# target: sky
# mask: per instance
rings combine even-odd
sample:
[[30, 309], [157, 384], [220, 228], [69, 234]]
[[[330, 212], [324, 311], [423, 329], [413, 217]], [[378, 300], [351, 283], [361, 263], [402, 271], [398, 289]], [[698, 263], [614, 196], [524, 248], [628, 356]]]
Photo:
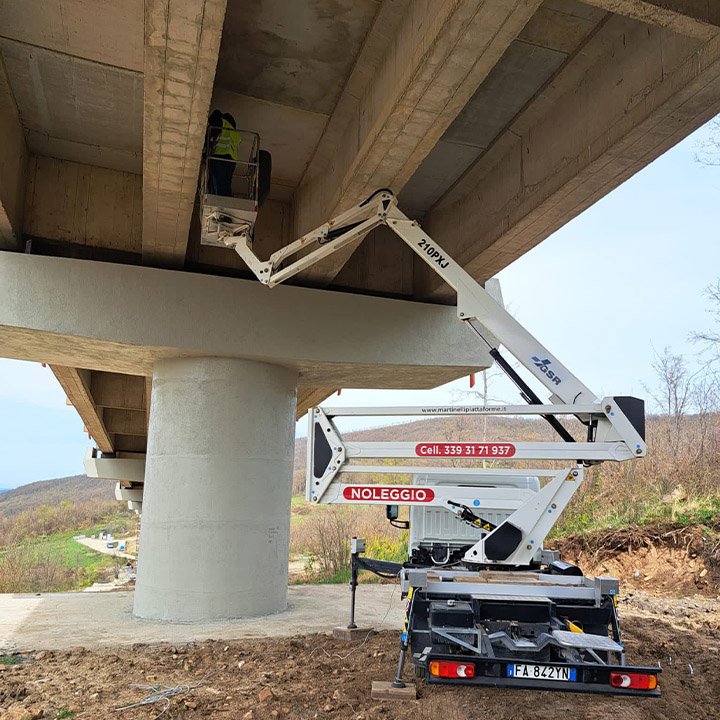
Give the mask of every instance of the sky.
[[[507, 308], [597, 396], [628, 394], [644, 397], [654, 382], [651, 366], [656, 352], [667, 346], [694, 362], [698, 348], [689, 341], [690, 333], [710, 326], [704, 289], [720, 277], [720, 168], [699, 163], [697, 158], [712, 136], [720, 136], [720, 128], [706, 125], [498, 274]], [[49, 369], [38, 364], [0, 359], [0, 488], [13, 487], [38, 480], [82, 473], [82, 457], [89, 442], [76, 411], [65, 404], [65, 395]], [[436, 389], [422, 391], [346, 390], [326, 401], [325, 405], [368, 406], [449, 404], [469, 401], [469, 380], [465, 378]], [[505, 381], [493, 377], [488, 394], [499, 402], [519, 402], [516, 391]], [[377, 425], [369, 418], [358, 418], [341, 425], [341, 430]], [[305, 420], [298, 422], [297, 436], [305, 435]]]

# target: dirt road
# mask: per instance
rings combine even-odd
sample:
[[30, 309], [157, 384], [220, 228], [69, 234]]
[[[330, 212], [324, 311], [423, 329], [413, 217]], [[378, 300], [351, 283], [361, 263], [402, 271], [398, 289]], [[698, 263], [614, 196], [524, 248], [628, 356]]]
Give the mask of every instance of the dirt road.
[[123, 558], [131, 560], [135, 560], [135, 556], [129, 553], [122, 551], [120, 551], [116, 548], [107, 548], [107, 541], [94, 538], [81, 537], [77, 537], [73, 540], [99, 553]]
[[164, 717], [191, 720], [218, 718], [257, 720], [286, 717], [301, 720], [322, 719], [474, 720], [487, 717], [497, 720], [608, 720], [717, 720], [720, 716], [720, 601], [697, 599], [686, 601], [640, 596], [627, 603], [622, 610], [629, 657], [638, 664], [662, 663], [661, 688], [664, 696], [658, 700], [626, 699], [555, 693], [418, 686], [419, 700], [402, 704], [373, 702], [369, 692], [373, 680], [390, 679], [397, 657], [398, 633], [385, 631], [354, 648], [323, 635], [226, 642], [212, 641], [179, 646], [135, 646], [89, 653], [82, 649], [28, 656], [23, 663], [0, 671], [0, 717], [15, 720], [22, 718], [53, 718], [64, 709], [75, 713], [74, 718], [155, 718], [165, 705], [161, 704], [115, 713], [115, 708], [136, 702], [149, 692], [133, 685], [198, 686], [171, 699]]

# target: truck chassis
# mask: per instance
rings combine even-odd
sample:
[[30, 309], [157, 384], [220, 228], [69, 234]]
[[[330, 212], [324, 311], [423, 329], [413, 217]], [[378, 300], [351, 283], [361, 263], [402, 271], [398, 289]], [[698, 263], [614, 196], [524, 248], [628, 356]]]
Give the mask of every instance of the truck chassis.
[[354, 537], [351, 542], [351, 613], [348, 628], [355, 628], [355, 598], [359, 571], [366, 570], [385, 578], [398, 577], [406, 607], [397, 671], [393, 686], [405, 687], [402, 678], [406, 655], [410, 656], [417, 676], [429, 684], [449, 684], [651, 697], [660, 697], [657, 680], [662, 668], [627, 665], [617, 614], [618, 580], [608, 577], [587, 578], [576, 566], [560, 561], [558, 552], [542, 551], [542, 566], [532, 570], [468, 570], [464, 568], [416, 567], [362, 557], [365, 541]]
[[[637, 667], [626, 665], [616, 606], [618, 583], [614, 578], [552, 575], [552, 564], [549, 572], [531, 572], [483, 571], [475, 573], [453, 570], [403, 569], [400, 581], [409, 600], [407, 620], [409, 651], [417, 671], [429, 683], [447, 683], [629, 695], [659, 696], [656, 683], [660, 667]], [[462, 664], [471, 669], [454, 677]]]

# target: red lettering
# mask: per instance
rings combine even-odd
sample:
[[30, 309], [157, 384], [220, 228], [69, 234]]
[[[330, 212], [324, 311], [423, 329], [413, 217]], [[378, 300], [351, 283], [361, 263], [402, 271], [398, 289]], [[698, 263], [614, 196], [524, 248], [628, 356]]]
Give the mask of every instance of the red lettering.
[[428, 503], [434, 501], [435, 493], [431, 488], [410, 486], [366, 486], [352, 485], [344, 487], [343, 492], [344, 499], [353, 502], [383, 502], [400, 504], [413, 503]]

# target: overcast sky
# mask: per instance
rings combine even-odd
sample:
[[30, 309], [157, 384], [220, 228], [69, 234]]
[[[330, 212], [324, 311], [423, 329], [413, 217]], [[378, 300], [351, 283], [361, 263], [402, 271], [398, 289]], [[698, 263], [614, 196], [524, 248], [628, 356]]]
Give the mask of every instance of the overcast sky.
[[[720, 167], [708, 167], [697, 162], [696, 155], [709, 138], [710, 129], [704, 127], [499, 274], [506, 304], [516, 317], [595, 393], [647, 395], [643, 385], [653, 384], [651, 367], [654, 351], [667, 346], [692, 358], [698, 349], [687, 340], [690, 333], [710, 325], [703, 290], [720, 276]], [[37, 480], [82, 473], [82, 457], [89, 442], [76, 411], [65, 404], [65, 396], [50, 370], [37, 364], [0, 359], [0, 488], [12, 487]], [[326, 402], [335, 405], [446, 404], [462, 400], [461, 394], [470, 390], [467, 378], [431, 391], [390, 391], [346, 390]], [[502, 401], [518, 402], [517, 396], [508, 384], [494, 380], [490, 393]], [[358, 419], [354, 427], [370, 426], [370, 419]], [[298, 434], [304, 434], [304, 421], [299, 422]]]

